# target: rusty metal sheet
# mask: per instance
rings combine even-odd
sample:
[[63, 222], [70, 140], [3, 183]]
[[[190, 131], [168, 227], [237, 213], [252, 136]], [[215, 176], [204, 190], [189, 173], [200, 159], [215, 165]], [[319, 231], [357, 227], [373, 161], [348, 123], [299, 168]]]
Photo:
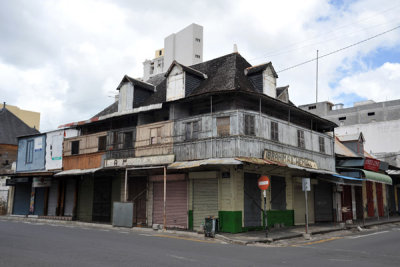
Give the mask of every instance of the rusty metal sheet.
[[179, 162], [175, 162], [169, 165], [167, 169], [181, 169], [194, 168], [199, 167], [205, 165], [238, 165], [242, 164], [242, 162], [233, 158], [210, 158], [212, 159], [199, 160], [191, 161]]
[[80, 175], [84, 174], [93, 173], [103, 168], [94, 168], [92, 169], [75, 169], [63, 171], [58, 173], [54, 174], [54, 176], [61, 176], [76, 175]]
[[261, 165], [276, 165], [284, 167], [288, 166], [286, 164], [270, 160], [266, 159], [262, 159], [253, 157], [238, 157], [234, 159], [236, 159], [242, 162], [244, 162]]

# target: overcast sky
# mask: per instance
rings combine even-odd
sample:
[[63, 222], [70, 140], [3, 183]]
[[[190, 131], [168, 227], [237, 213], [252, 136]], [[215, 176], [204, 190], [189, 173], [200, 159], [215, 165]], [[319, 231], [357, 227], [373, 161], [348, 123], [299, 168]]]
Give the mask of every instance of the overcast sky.
[[[233, 44], [237, 44], [239, 53], [253, 65], [272, 61], [276, 72], [316, 57], [316, 49], [321, 56], [400, 26], [400, 2], [388, 0], [334, 1], [313, 0], [301, 1], [218, 1], [160, 1], [93, 1], [89, 0], [27, 1], [12, 0], [0, 2], [0, 101], [41, 113], [41, 131], [52, 130], [65, 123], [88, 119], [113, 102], [117, 86], [125, 74], [135, 77], [141, 77], [143, 73], [143, 60], [153, 58], [155, 50], [163, 47], [163, 38], [193, 23], [204, 26], [204, 59], [208, 60], [233, 52]], [[353, 102], [369, 99], [376, 101], [400, 99], [400, 28], [319, 60], [319, 101], [330, 101], [351, 106]], [[289, 92], [291, 100], [297, 105], [315, 102], [316, 66], [313, 62], [279, 73], [278, 86], [290, 85]]]

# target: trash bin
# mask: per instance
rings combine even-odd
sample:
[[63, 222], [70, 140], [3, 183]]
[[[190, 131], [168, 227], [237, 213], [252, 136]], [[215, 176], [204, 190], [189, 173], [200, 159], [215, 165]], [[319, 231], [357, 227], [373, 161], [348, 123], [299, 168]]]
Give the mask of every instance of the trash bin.
[[206, 219], [205, 217], [204, 232], [205, 236], [208, 237], [215, 237], [215, 233], [218, 231], [218, 218], [212, 217], [207, 217]]

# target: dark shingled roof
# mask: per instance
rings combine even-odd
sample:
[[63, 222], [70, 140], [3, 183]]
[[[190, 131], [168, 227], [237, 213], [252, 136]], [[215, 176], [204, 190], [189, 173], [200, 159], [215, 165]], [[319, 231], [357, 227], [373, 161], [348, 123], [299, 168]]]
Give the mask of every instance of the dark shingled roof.
[[17, 136], [22, 136], [40, 133], [39, 131], [35, 129], [30, 127], [26, 124], [20, 119], [11, 112], [5, 108], [1, 108], [0, 111], [0, 144], [18, 145]]
[[117, 88], [117, 90], [120, 90], [121, 86], [126, 82], [129, 82], [135, 85], [144, 89], [146, 89], [153, 92], [155, 88], [154, 88], [155, 86], [149, 83], [138, 80], [128, 76], [129, 75], [125, 75]]
[[270, 66], [273, 73], [276, 78], [278, 78], [278, 76], [276, 72], [273, 67], [272, 63], [270, 62], [259, 65], [253, 66], [245, 69], [245, 75], [249, 75], [263, 71], [269, 66]]
[[[257, 92], [249, 80], [244, 74], [244, 69], [251, 66], [239, 53], [233, 53], [208, 61], [190, 66], [190, 68], [207, 75], [207, 79], [203, 80], [198, 88], [194, 89], [192, 93], [186, 97], [194, 96], [212, 92], [225, 91], [230, 91], [235, 90], [240, 91]], [[166, 77], [156, 86], [156, 93], [149, 97], [146, 101], [142, 103], [142, 106], [166, 102]], [[152, 84], [151, 79], [148, 82]]]
[[[257, 91], [246, 74], [256, 73], [265, 69], [269, 66], [272, 68], [273, 73], [277, 76], [271, 63], [268, 63], [252, 67], [239, 53], [232, 53], [227, 55], [194, 65], [187, 67], [175, 62], [184, 68], [185, 71], [199, 73], [207, 75], [206, 79], [201, 81], [199, 86], [183, 99], [177, 101], [185, 100], [185, 99], [206, 94], [221, 92], [243, 92], [261, 96], [262, 97], [289, 107], [294, 107], [294, 110], [303, 115], [308, 115], [329, 124], [330, 126], [336, 124], [312, 114], [299, 109], [289, 100], [288, 104], [277, 99], [271, 98]], [[154, 104], [166, 103], [166, 79], [165, 74], [158, 74], [145, 81], [156, 86], [155, 92], [139, 106], [146, 106]], [[97, 115], [106, 115], [117, 111], [119, 103], [115, 103]], [[277, 95], [281, 94], [287, 87], [277, 87]]]
[[203, 79], [206, 79], [207, 77], [208, 76], [203, 73], [190, 67], [183, 65], [179, 63], [175, 60], [173, 62], [168, 69], [164, 76], [167, 77], [172, 70], [175, 65], [177, 65], [181, 67], [184, 71], [190, 73]]
[[281, 87], [277, 87], [276, 89], [276, 93], [277, 97], [281, 94], [290, 87], [289, 86], [288, 84], [287, 86]]

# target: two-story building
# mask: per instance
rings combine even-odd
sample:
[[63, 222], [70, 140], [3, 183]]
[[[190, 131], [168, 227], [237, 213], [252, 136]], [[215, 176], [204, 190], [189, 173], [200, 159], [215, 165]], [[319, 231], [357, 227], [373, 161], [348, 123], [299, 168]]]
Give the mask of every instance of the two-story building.
[[[277, 76], [271, 63], [252, 67], [239, 53], [234, 53], [189, 67], [174, 61], [166, 73], [156, 75], [145, 82], [125, 76], [118, 87], [119, 99], [89, 121], [64, 125], [79, 129], [81, 134], [75, 138], [65, 140], [63, 176], [71, 169], [70, 173], [81, 174], [85, 168], [95, 182], [101, 173], [109, 172], [108, 184], [102, 185], [111, 191], [100, 195], [114, 196], [104, 201], [130, 201], [134, 202], [134, 223], [152, 226], [157, 224], [169, 227], [196, 229], [203, 223], [206, 216], [219, 216], [222, 231], [238, 232], [251, 228], [262, 227], [262, 195], [257, 186], [257, 180], [260, 175], [270, 175], [271, 186], [267, 193], [268, 225], [284, 224], [289, 225], [304, 223], [305, 199], [301, 187], [301, 177], [311, 177], [314, 191], [320, 181], [315, 178], [335, 174], [335, 163], [332, 137], [325, 133], [332, 130], [335, 124], [299, 109], [289, 101], [288, 87], [276, 87]], [[84, 219], [79, 214], [80, 210], [94, 210], [96, 196], [86, 193], [78, 199], [78, 219]], [[72, 166], [67, 168], [69, 157], [83, 157]], [[314, 207], [314, 193], [312, 190], [309, 200], [309, 207]], [[96, 220], [91, 211], [85, 220]], [[78, 162], [92, 162], [92, 165], [78, 166]], [[310, 208], [310, 220], [314, 222], [314, 211]], [[93, 159], [101, 155], [105, 164]], [[89, 184], [90, 190], [95, 191], [95, 185]], [[80, 189], [83, 193], [84, 185], [80, 185]], [[105, 148], [104, 154], [100, 153]]]

